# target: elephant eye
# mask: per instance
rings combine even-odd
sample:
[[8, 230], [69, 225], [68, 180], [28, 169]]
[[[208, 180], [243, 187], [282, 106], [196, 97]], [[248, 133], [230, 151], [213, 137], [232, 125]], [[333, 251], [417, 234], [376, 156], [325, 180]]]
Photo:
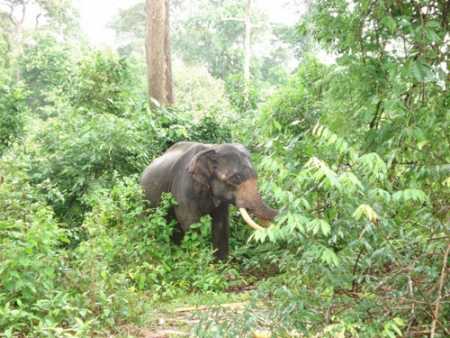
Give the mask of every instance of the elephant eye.
[[236, 185], [240, 184], [242, 181], [242, 175], [238, 173], [235, 174], [228, 179], [230, 180], [228, 180], [231, 184]]

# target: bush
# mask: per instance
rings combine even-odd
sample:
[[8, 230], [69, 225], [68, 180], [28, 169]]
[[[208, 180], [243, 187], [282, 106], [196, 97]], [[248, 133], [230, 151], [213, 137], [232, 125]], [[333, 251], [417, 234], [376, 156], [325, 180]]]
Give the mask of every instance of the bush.
[[25, 117], [25, 107], [26, 99], [24, 91], [20, 86], [11, 87], [4, 83], [0, 82], [0, 155], [15, 139], [21, 135], [24, 127]]
[[[262, 159], [259, 172], [265, 183], [262, 190], [272, 191], [277, 202], [284, 207], [275, 227], [267, 231], [254, 233], [253, 237], [258, 241], [272, 245], [273, 261], [282, 274], [261, 286], [257, 299], [268, 300], [267, 308], [249, 307], [247, 313], [223, 323], [210, 317], [201, 322], [197, 332], [204, 334], [213, 329], [219, 332], [232, 332], [238, 336], [257, 329], [261, 321], [277, 336], [289, 336], [292, 332], [329, 337], [347, 334], [368, 337], [390, 337], [405, 331], [411, 316], [411, 301], [407, 307], [403, 305], [414, 291], [414, 320], [421, 323], [429, 323], [429, 301], [437, 298], [437, 290], [429, 286], [438, 284], [442, 269], [442, 258], [448, 245], [445, 223], [433, 210], [429, 195], [418, 187], [392, 185], [389, 179], [387, 163], [376, 153], [363, 154], [325, 127], [318, 125], [309, 132], [303, 144], [313, 144], [314, 156], [305, 163], [298, 163], [298, 154], [271, 150], [272, 154]], [[384, 311], [385, 306], [389, 308], [389, 312]], [[333, 320], [329, 321], [330, 311]]]
[[225, 96], [225, 86], [223, 81], [215, 78], [210, 74], [206, 68], [199, 66], [189, 66], [183, 63], [174, 62], [174, 88], [176, 95], [176, 108], [193, 116], [197, 120], [208, 114], [213, 114], [217, 115], [224, 112], [225, 114], [231, 112], [231, 106]]
[[230, 127], [228, 127], [226, 122], [220, 121], [218, 117], [213, 115], [206, 115], [198, 122], [192, 125], [189, 139], [199, 142], [210, 143], [228, 143], [232, 141], [232, 137]]
[[99, 333], [106, 328], [110, 329], [123, 320], [131, 320], [138, 321], [143, 310], [142, 295], [138, 296], [128, 278], [126, 273], [106, 275], [106, 270], [93, 270], [94, 266], [105, 267], [99, 263], [96, 249], [86, 254], [81, 245], [77, 251], [67, 250], [68, 237], [69, 233], [57, 222], [51, 209], [46, 204], [38, 190], [28, 184], [29, 180], [26, 174], [10, 160], [0, 162], [0, 176], [5, 177], [5, 181], [0, 185], [0, 329], [5, 336], [10, 337], [19, 335], [32, 336], [87, 336], [95, 332]]
[[241, 74], [234, 74], [227, 77], [225, 83], [226, 92], [229, 100], [233, 108], [238, 112], [242, 113], [247, 111], [256, 109], [258, 103], [260, 99], [258, 89], [253, 81], [248, 84], [249, 88], [248, 100], [246, 99], [245, 95], [245, 85], [243, 77]]
[[76, 81], [75, 77], [77, 68], [74, 50], [74, 47], [66, 43], [63, 43], [53, 36], [48, 34], [34, 34], [32, 42], [26, 45], [24, 51], [19, 60], [20, 75], [28, 91], [27, 102], [33, 113], [37, 116], [44, 119], [54, 116], [60, 112], [53, 106], [59, 106], [63, 103], [67, 105], [70, 97], [73, 93], [73, 88]]
[[87, 229], [89, 238], [80, 245], [75, 252], [82, 275], [88, 281], [95, 280], [99, 272], [109, 279], [115, 275], [125, 276], [136, 289], [147, 292], [150, 299], [170, 298], [181, 295], [188, 291], [208, 291], [221, 290], [227, 285], [222, 273], [216, 270], [210, 242], [210, 225], [208, 220], [204, 220], [200, 224], [192, 226], [181, 247], [174, 246], [170, 239], [174, 223], [168, 224], [166, 216], [174, 201], [167, 195], [158, 209], [146, 211], [147, 207], [136, 177], [120, 180], [111, 190], [99, 189], [87, 197], [92, 208], [83, 225]]
[[[57, 323], [70, 322], [75, 318], [74, 312], [79, 311], [68, 304], [69, 293], [61, 291], [60, 286], [63, 273], [66, 268], [64, 251], [60, 246], [67, 241], [65, 231], [59, 228], [52, 211], [26, 180], [22, 173], [14, 168], [0, 172], [1, 176], [6, 177], [4, 182], [0, 184], [0, 330], [7, 336], [14, 336], [19, 333], [24, 334], [33, 332], [38, 335], [51, 335], [58, 334], [53, 325]], [[3, 170], [8, 166], [6, 162], [0, 163]]]
[[58, 193], [49, 194], [45, 187], [42, 192], [48, 196], [50, 204], [54, 207], [56, 214], [67, 222], [73, 224], [81, 224], [83, 215], [90, 208], [83, 202], [83, 196], [96, 187], [112, 187], [117, 178], [141, 173], [151, 160], [163, 152], [174, 143], [184, 140], [211, 142], [222, 142], [230, 139], [230, 130], [207, 116], [195, 125], [186, 118], [181, 118], [170, 112], [164, 112], [156, 123], [156, 114], [148, 113], [138, 113], [126, 118], [108, 114], [69, 113], [56, 119], [46, 121], [38, 131], [27, 141], [35, 145], [30, 150], [28, 169], [33, 183], [50, 182], [46, 187], [56, 188]]
[[30, 142], [37, 143], [38, 147], [32, 150], [30, 173], [31, 178], [35, 184], [43, 182], [47, 180], [58, 189], [63, 199], [57, 196], [49, 201], [54, 207], [57, 214], [69, 221], [72, 217], [78, 223], [86, 209], [81, 197], [94, 186], [110, 187], [116, 175], [124, 176], [140, 172], [153, 156], [161, 151], [161, 145], [155, 129], [152, 125], [151, 116], [138, 117], [134, 120], [125, 119], [109, 114], [97, 114], [91, 115], [72, 113], [54, 120], [48, 121]]
[[272, 138], [279, 134], [289, 136], [295, 135], [298, 136], [303, 134], [319, 120], [321, 111], [321, 101], [322, 95], [326, 90], [326, 84], [325, 79], [327, 71], [327, 67], [311, 57], [308, 57], [291, 78], [287, 84], [282, 87], [268, 100], [263, 109], [263, 113], [261, 117], [262, 121], [270, 121], [271, 123], [263, 123], [266, 127], [267, 137]]
[[84, 111], [98, 113], [107, 113], [119, 116], [126, 116], [139, 111], [144, 111], [147, 103], [142, 79], [138, 76], [139, 72], [135, 71], [133, 64], [137, 61], [129, 58], [124, 58], [112, 53], [102, 52], [97, 51], [89, 54], [82, 59], [80, 63], [72, 99], [72, 104], [76, 107], [82, 108]]

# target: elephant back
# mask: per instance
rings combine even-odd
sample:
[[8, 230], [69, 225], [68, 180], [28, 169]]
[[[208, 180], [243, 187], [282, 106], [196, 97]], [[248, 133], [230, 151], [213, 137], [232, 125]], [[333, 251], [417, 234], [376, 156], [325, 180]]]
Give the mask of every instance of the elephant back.
[[150, 203], [152, 207], [158, 206], [160, 202], [162, 193], [167, 192], [171, 192], [172, 184], [175, 179], [181, 175], [186, 175], [185, 167], [186, 167], [194, 155], [200, 151], [210, 146], [194, 142], [178, 142], [172, 146], [161, 156], [153, 160], [149, 166], [144, 171], [141, 178], [140, 183], [146, 198]]

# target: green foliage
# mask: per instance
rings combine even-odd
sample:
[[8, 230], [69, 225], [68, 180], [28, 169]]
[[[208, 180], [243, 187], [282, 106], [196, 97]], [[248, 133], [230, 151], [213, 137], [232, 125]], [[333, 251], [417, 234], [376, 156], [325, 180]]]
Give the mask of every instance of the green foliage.
[[[66, 241], [65, 231], [60, 228], [55, 219], [51, 210], [36, 192], [28, 183], [18, 168], [14, 168], [16, 176], [7, 176], [5, 180], [0, 186], [0, 278], [1, 282], [0, 297], [0, 329], [7, 337], [18, 333], [27, 334], [33, 326], [37, 327], [35, 333], [44, 335], [57, 334], [53, 327], [54, 321], [71, 321], [76, 309], [68, 304], [68, 293], [61, 293], [59, 286], [62, 271], [66, 268], [64, 260], [65, 254], [60, 248], [62, 243]], [[7, 163], [1, 163], [3, 168], [7, 167]]]
[[267, 138], [283, 138], [282, 143], [286, 138], [291, 139], [295, 135], [297, 140], [309, 129], [316, 123], [320, 116], [320, 108], [322, 96], [327, 87], [326, 79], [327, 73], [327, 68], [312, 57], [307, 57], [286, 85], [279, 89], [268, 101], [263, 110], [262, 119], [267, 121], [270, 117], [270, 123], [265, 129], [268, 133]]
[[[111, 189], [97, 188], [84, 198], [91, 208], [82, 226], [86, 231], [86, 238], [75, 248], [67, 248], [69, 233], [56, 221], [51, 208], [47, 206], [41, 193], [28, 183], [30, 178], [12, 161], [6, 160], [1, 163], [1, 175], [7, 178], [0, 185], [0, 278], [2, 287], [0, 291], [0, 330], [7, 336], [22, 334], [29, 336], [85, 336], [89, 333], [100, 333], [109, 328], [114, 329], [118, 324], [129, 321], [140, 323], [147, 310], [146, 304], [183, 295], [188, 292], [212, 292], [223, 290], [228, 284], [224, 277], [236, 274], [229, 266], [215, 264], [210, 243], [210, 221], [206, 219], [191, 228], [180, 247], [174, 246], [170, 240], [173, 224], [167, 224], [166, 214], [175, 201], [168, 195], [159, 209], [148, 210], [136, 177], [118, 179]], [[16, 177], [6, 175], [14, 170]]]
[[[149, 290], [150, 299], [171, 298], [188, 291], [209, 291], [221, 289], [226, 285], [223, 275], [216, 270], [210, 245], [210, 223], [207, 219], [196, 225], [192, 226], [182, 245], [178, 247], [173, 245], [170, 240], [174, 223], [167, 225], [166, 214], [175, 201], [167, 195], [158, 209], [147, 212], [141, 190], [135, 177], [118, 182], [111, 190], [100, 189], [89, 195], [88, 199], [93, 207], [83, 225], [89, 233], [89, 239], [81, 244], [77, 251], [86, 280], [90, 282], [99, 272], [110, 278], [116, 274], [126, 275], [137, 290]], [[94, 266], [85, 264], [85, 260]]]
[[110, 186], [114, 179], [115, 172], [126, 175], [138, 172], [150, 161], [151, 155], [161, 151], [161, 145], [152, 143], [152, 139], [158, 141], [150, 116], [146, 118], [140, 115], [133, 121], [108, 114], [98, 114], [90, 115], [73, 113], [46, 123], [30, 142], [35, 143], [38, 147], [30, 150], [32, 158], [29, 174], [34, 183], [49, 182], [48, 187], [57, 187], [59, 194], [50, 194], [44, 190], [58, 215], [65, 218], [68, 222], [72, 217], [77, 223], [87, 207], [82, 202], [83, 195], [94, 186]]
[[173, 66], [174, 84], [174, 88], [176, 95], [176, 103], [177, 109], [198, 118], [202, 117], [206, 114], [229, 114], [231, 110], [231, 106], [226, 97], [225, 90], [225, 83], [221, 79], [217, 79], [212, 76], [204, 66], [192, 66], [179, 62], [175, 62]]
[[41, 188], [58, 216], [72, 224], [80, 224], [84, 214], [90, 208], [83, 200], [84, 195], [96, 187], [111, 188], [117, 177], [139, 173], [157, 156], [177, 141], [188, 140], [215, 143], [230, 141], [231, 135], [229, 128], [208, 115], [196, 123], [164, 110], [164, 115], [158, 121], [155, 114], [140, 112], [126, 118], [108, 114], [88, 114], [84, 112], [67, 113], [59, 118], [44, 122], [26, 142], [29, 146], [28, 157], [17, 161], [25, 161], [30, 177], [35, 184], [46, 182]]
[[[78, 256], [76, 251], [72, 252], [64, 249], [69, 240], [67, 232], [57, 222], [50, 207], [46, 205], [42, 195], [33, 186], [29, 185], [29, 179], [23, 171], [12, 162], [5, 161], [0, 163], [3, 170], [0, 174], [6, 177], [0, 188], [0, 278], [2, 287], [0, 291], [0, 329], [7, 337], [20, 335], [33, 336], [71, 336], [75, 335], [86, 336], [90, 332], [100, 332], [105, 327], [112, 326], [120, 320], [137, 318], [142, 310], [142, 302], [133, 290], [129, 281], [122, 275], [116, 275], [112, 278], [107, 277], [102, 270], [95, 275], [89, 274], [87, 268], [97, 262], [97, 256]], [[6, 176], [14, 170], [16, 176]]]
[[208, 70], [214, 77], [224, 79], [227, 74], [234, 73], [242, 70], [242, 39], [244, 32], [244, 26], [242, 22], [235, 21], [243, 18], [244, 10], [243, 4], [235, 0], [230, 0], [219, 3], [215, 1], [205, 0], [198, 3], [194, 6], [195, 9], [190, 16], [185, 16], [184, 20], [178, 24], [176, 34], [173, 35], [173, 40], [174, 52], [180, 54], [187, 63], [204, 64], [208, 65]]
[[[311, 132], [314, 137], [305, 141], [314, 143], [316, 154], [335, 155], [334, 159], [326, 161], [314, 156], [299, 170], [291, 170], [295, 152], [285, 156], [273, 155], [262, 160], [259, 173], [266, 178], [263, 189], [272, 192], [275, 199], [284, 209], [275, 226], [268, 230], [258, 231], [251, 236], [258, 242], [271, 244], [272, 259], [283, 274], [264, 284], [254, 302], [265, 301], [265, 307], [250, 305], [245, 313], [221, 325], [219, 320], [210, 317], [201, 322], [197, 332], [203, 336], [208, 336], [208, 332], [230, 332], [230, 336], [245, 334], [266, 325], [275, 336], [287, 336], [297, 331], [307, 336], [319, 335], [331, 338], [339, 334], [378, 337], [381, 331], [387, 337], [404, 334], [410, 317], [412, 303], [405, 307], [398, 301], [414, 298], [414, 318], [419, 323], [430, 323], [427, 301], [437, 299], [436, 291], [429, 287], [439, 282], [442, 265], [442, 255], [447, 245], [448, 227], [435, 215], [427, 193], [418, 189], [397, 190], [390, 182], [386, 163], [375, 153], [361, 155], [345, 141], [324, 127], [317, 125]], [[390, 312], [383, 311], [385, 306], [390, 308]]]
[[[319, 44], [336, 55], [336, 64], [326, 66], [302, 50], [301, 65], [286, 83], [284, 62], [289, 58], [280, 44], [264, 37], [267, 53], [253, 56], [250, 100], [245, 102], [243, 80], [237, 74], [242, 73], [243, 2], [204, 0], [172, 3], [175, 14], [190, 6], [190, 15], [174, 22], [174, 50], [186, 61], [175, 81], [179, 106], [149, 112], [146, 108], [143, 62], [127, 56], [131, 49], [142, 54], [142, 2], [123, 14], [114, 26], [130, 44], [118, 54], [88, 50], [77, 42], [72, 45], [67, 34], [50, 27], [69, 19], [70, 2], [35, 1], [44, 14], [47, 34], [29, 34], [23, 49], [11, 44], [13, 23], [0, 26], [0, 292], [0, 331], [6, 336], [104, 336], [114, 334], [125, 324], [144, 325], [156, 303], [195, 293], [209, 294], [258, 282], [258, 288], [243, 313], [227, 314], [220, 310], [206, 314], [194, 330], [196, 336], [251, 337], [256, 329], [267, 329], [274, 336], [387, 337], [428, 335], [435, 322], [435, 337], [448, 337], [448, 278], [445, 273], [448, 244], [449, 157], [448, 126], [448, 6], [440, 2], [318, 0], [312, 4], [310, 16], [301, 22], [297, 32], [277, 27], [272, 33], [300, 46]], [[158, 209], [148, 209], [137, 181], [144, 167], [171, 145], [182, 140], [216, 143], [238, 141], [251, 147], [261, 190], [268, 203], [281, 209], [272, 229], [253, 232], [241, 225], [236, 209], [231, 209], [231, 260], [225, 264], [213, 262], [210, 219], [204, 219], [192, 227], [179, 248], [169, 241], [174, 225], [166, 218], [175, 201], [167, 195]], [[256, 46], [265, 34], [265, 18], [256, 12], [253, 39]], [[256, 112], [270, 84], [282, 85], [263, 105], [261, 116]], [[229, 115], [230, 108], [246, 114]], [[10, 81], [13, 75], [24, 83]]]
[[28, 98], [28, 105], [38, 117], [47, 118], [55, 115], [58, 111], [54, 109], [54, 106], [60, 106], [63, 102], [67, 101], [71, 94], [76, 70], [75, 63], [75, 58], [73, 52], [73, 47], [65, 43], [61, 43], [54, 35], [48, 34], [35, 34], [31, 43], [25, 46], [24, 51], [19, 60], [20, 75], [29, 93]]
[[126, 116], [137, 111], [142, 111], [146, 103], [143, 87], [138, 86], [143, 84], [133, 69], [133, 60], [126, 58], [120, 57], [112, 53], [100, 52], [93, 52], [84, 57], [80, 62], [78, 78], [75, 87], [75, 92], [72, 101], [75, 107], [80, 107], [87, 112], [102, 113], [108, 113], [119, 116]]
[[[263, 146], [266, 156], [261, 159], [259, 172], [265, 182], [262, 190], [271, 192], [277, 204], [283, 208], [275, 226], [268, 230], [255, 232], [252, 237], [261, 243], [271, 244], [277, 254], [273, 258], [282, 274], [265, 284], [255, 300], [267, 302], [265, 307], [250, 306], [246, 313], [224, 323], [212, 318], [203, 321], [197, 330], [206, 337], [210, 331], [225, 335], [244, 336], [258, 327], [266, 327], [275, 336], [305, 335], [331, 337], [341, 336], [378, 337], [415, 336], [430, 329], [437, 300], [448, 292], [448, 281], [442, 292], [437, 289], [444, 275], [449, 234], [448, 221], [448, 166], [450, 150], [448, 140], [448, 80], [446, 76], [445, 37], [446, 31], [445, 6], [434, 7], [430, 2], [411, 3], [401, 2], [359, 2], [349, 5], [348, 0], [316, 1], [310, 19], [303, 24], [328, 49], [339, 54], [336, 65], [326, 67], [307, 57], [289, 84], [280, 90], [267, 105], [257, 128], [262, 138], [255, 142], [255, 146]], [[435, 335], [441, 337], [448, 335], [447, 303], [441, 301], [440, 323], [436, 327]]]
[[256, 109], [259, 98], [258, 88], [252, 82], [248, 84], [248, 95], [246, 98], [245, 91], [245, 82], [242, 75], [238, 74], [233, 75], [229, 75], [226, 79], [226, 89], [227, 95], [232, 106], [236, 111], [240, 112], [244, 112], [250, 110]]
[[22, 134], [25, 122], [25, 110], [26, 98], [23, 87], [19, 86], [11, 86], [6, 83], [3, 83], [0, 79], [0, 155], [16, 138]]
[[206, 143], [230, 143], [232, 139], [231, 131], [224, 121], [219, 121], [218, 118], [211, 114], [205, 116], [197, 123], [192, 126], [190, 132], [190, 139], [194, 141]]

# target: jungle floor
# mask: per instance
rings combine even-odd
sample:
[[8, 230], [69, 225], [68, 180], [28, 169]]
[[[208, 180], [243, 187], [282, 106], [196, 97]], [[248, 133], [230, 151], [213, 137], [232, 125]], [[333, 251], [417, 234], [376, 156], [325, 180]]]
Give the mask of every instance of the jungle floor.
[[249, 303], [250, 295], [255, 286], [251, 286], [240, 289], [236, 288], [223, 293], [216, 294], [193, 294], [189, 296], [174, 300], [168, 303], [162, 303], [158, 306], [148, 315], [151, 319], [146, 323], [145, 328], [129, 325], [121, 326], [119, 334], [111, 337], [118, 338], [130, 337], [155, 338], [183, 337], [192, 336], [192, 328], [198, 324], [203, 318], [215, 318], [215, 320], [225, 320], [229, 317], [241, 313]]

